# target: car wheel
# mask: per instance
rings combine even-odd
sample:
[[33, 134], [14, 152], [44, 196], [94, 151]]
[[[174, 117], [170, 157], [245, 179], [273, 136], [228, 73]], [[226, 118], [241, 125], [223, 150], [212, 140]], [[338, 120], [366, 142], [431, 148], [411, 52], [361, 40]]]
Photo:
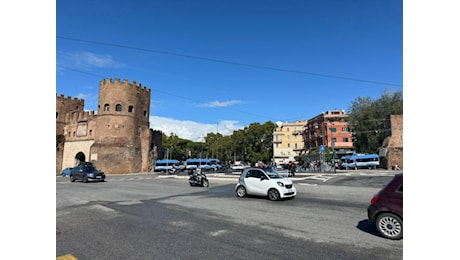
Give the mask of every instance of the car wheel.
[[268, 196], [270, 200], [275, 201], [280, 199], [280, 193], [275, 189], [273, 188], [268, 191]]
[[88, 177], [86, 176], [83, 177], [83, 182], [86, 183], [88, 182]]
[[209, 181], [207, 180], [202, 180], [202, 186], [205, 187], [209, 187]]
[[69, 178], [70, 178], [70, 182], [74, 182], [75, 180], [74, 176], [72, 175], [70, 175]]
[[236, 191], [236, 195], [239, 197], [245, 197], [247, 193], [246, 194], [246, 190], [244, 186], [239, 186]]
[[376, 227], [380, 234], [386, 238], [394, 240], [398, 240], [402, 238], [403, 234], [403, 222], [401, 218], [394, 214], [390, 213], [384, 213], [380, 215], [379, 215], [376, 220]]

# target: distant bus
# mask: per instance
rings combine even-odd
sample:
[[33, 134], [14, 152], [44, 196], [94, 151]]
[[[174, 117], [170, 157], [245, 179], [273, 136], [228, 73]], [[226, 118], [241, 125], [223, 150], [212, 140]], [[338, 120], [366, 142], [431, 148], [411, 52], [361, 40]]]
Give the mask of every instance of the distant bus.
[[222, 168], [221, 161], [219, 159], [215, 158], [210, 158], [211, 166], [215, 172], [216, 171], [223, 169]]
[[165, 172], [168, 170], [173, 168], [173, 166], [179, 168], [179, 161], [174, 159], [164, 159], [160, 160], [157, 160], [154, 167], [154, 170], [158, 172]]
[[205, 171], [211, 170], [213, 169], [212, 162], [210, 159], [202, 158], [192, 158], [186, 160], [185, 165], [186, 170], [196, 170], [199, 165], [201, 169]]
[[380, 159], [378, 155], [379, 154], [352, 154], [354, 155], [349, 155], [341, 157], [340, 162], [340, 168], [344, 169], [353, 168], [372, 168], [374, 169], [380, 166]]

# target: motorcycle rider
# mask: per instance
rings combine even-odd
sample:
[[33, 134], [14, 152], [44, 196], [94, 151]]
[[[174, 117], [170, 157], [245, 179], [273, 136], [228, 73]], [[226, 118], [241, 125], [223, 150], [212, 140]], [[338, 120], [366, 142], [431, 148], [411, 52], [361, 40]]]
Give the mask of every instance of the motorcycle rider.
[[202, 166], [198, 165], [196, 171], [194, 173], [194, 177], [195, 179], [198, 183], [201, 182], [202, 175], [201, 174], [201, 167]]

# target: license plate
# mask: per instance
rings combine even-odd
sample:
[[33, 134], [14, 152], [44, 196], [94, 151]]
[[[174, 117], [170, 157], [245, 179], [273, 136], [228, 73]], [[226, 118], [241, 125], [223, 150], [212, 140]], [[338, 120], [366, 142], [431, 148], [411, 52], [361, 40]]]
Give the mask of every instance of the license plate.
[[96, 178], [101, 178], [101, 176], [97, 176]]

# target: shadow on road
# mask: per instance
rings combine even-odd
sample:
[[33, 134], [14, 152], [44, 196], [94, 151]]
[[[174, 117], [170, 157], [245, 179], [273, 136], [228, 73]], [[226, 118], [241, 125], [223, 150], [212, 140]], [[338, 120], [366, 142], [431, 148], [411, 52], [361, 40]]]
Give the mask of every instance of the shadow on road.
[[368, 221], [370, 220], [365, 219], [360, 221], [357, 226], [358, 229], [365, 232], [376, 236], [380, 236], [380, 235], [375, 226]]

